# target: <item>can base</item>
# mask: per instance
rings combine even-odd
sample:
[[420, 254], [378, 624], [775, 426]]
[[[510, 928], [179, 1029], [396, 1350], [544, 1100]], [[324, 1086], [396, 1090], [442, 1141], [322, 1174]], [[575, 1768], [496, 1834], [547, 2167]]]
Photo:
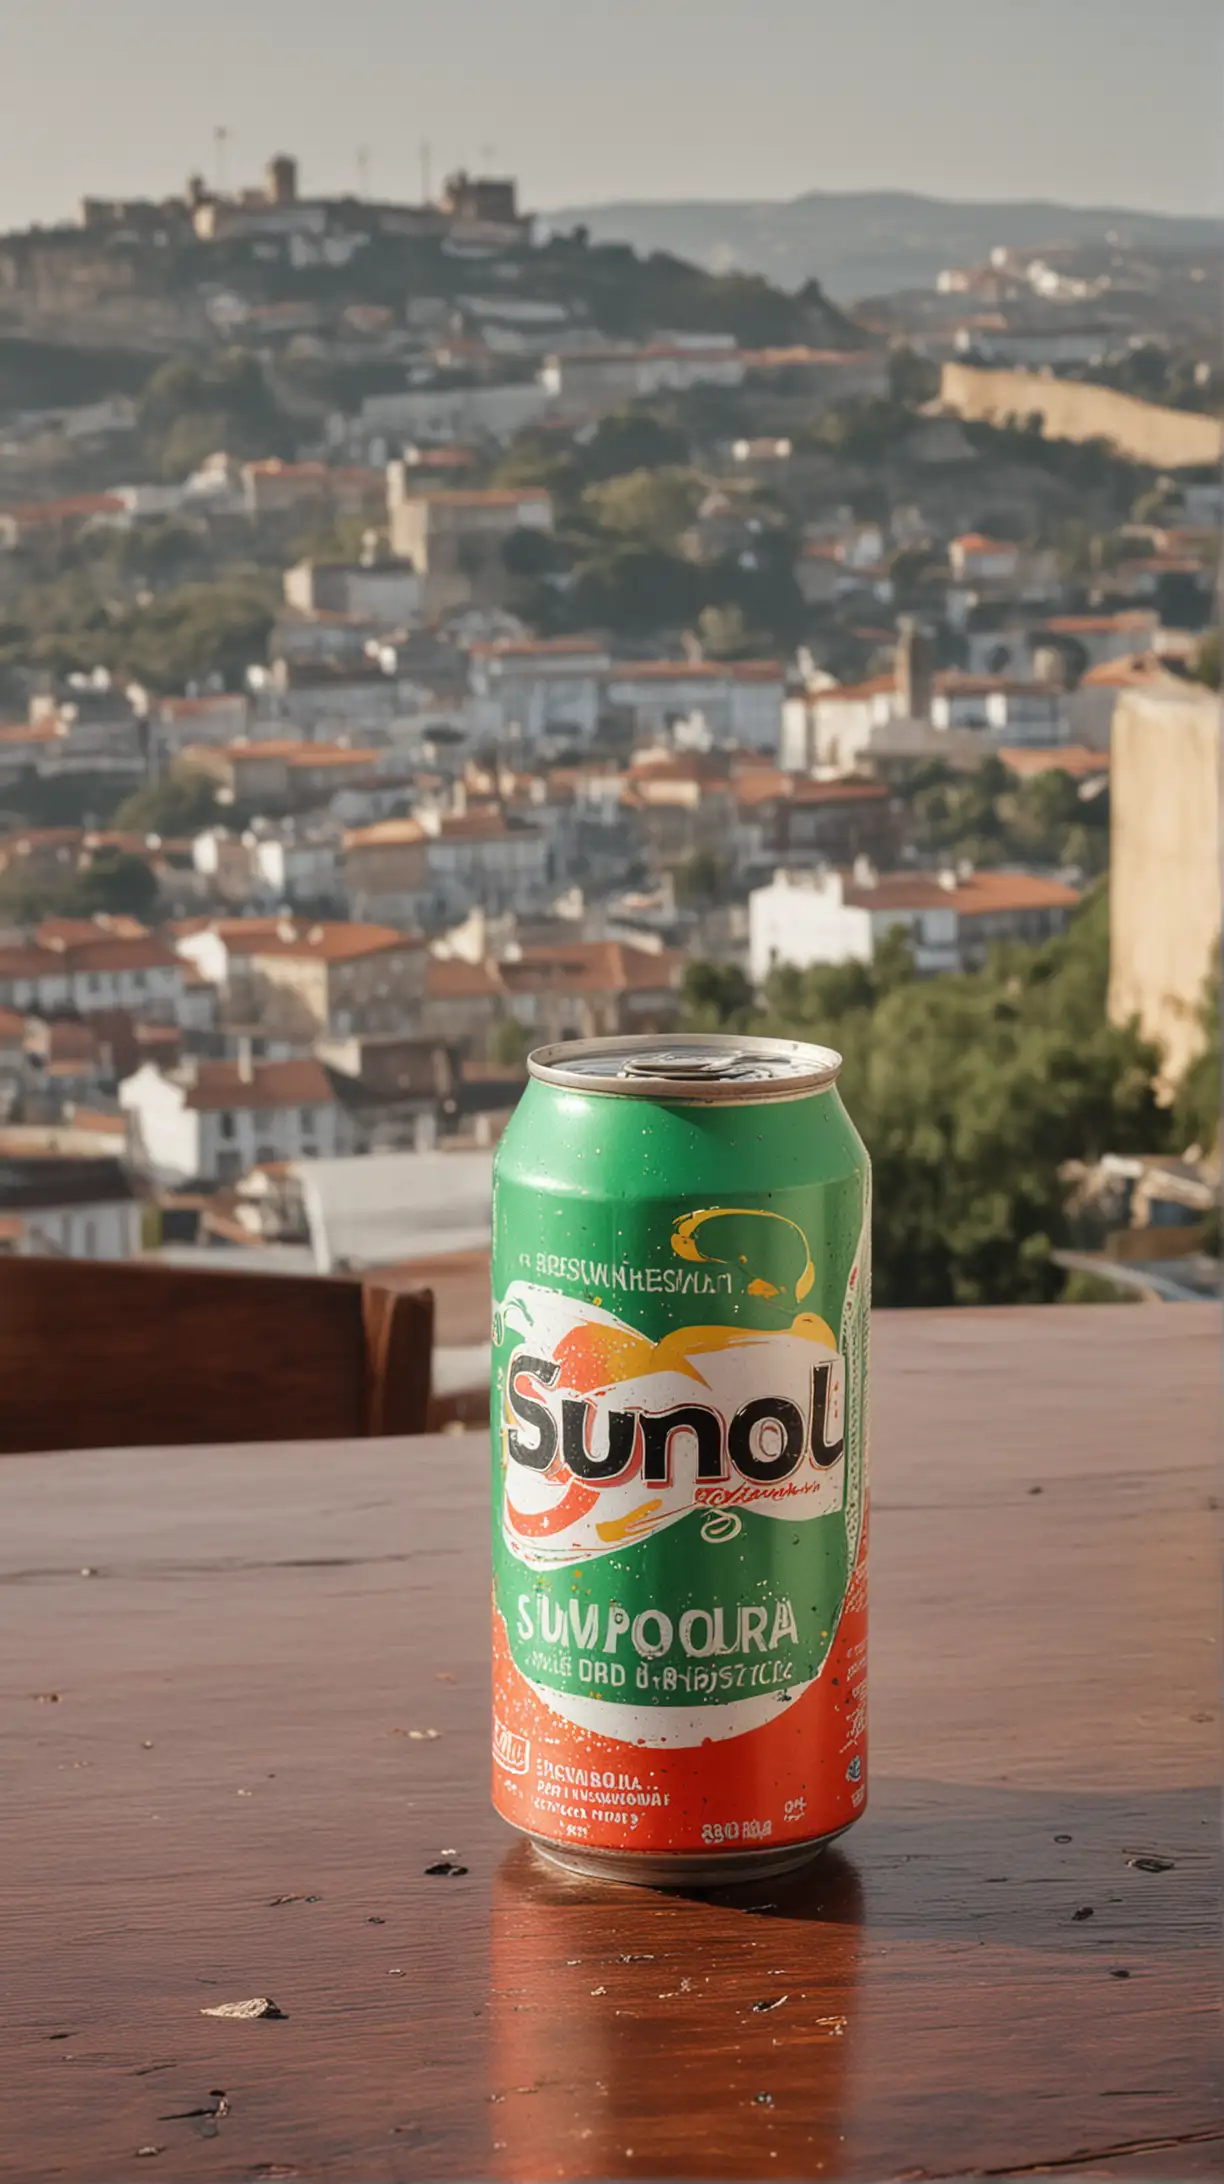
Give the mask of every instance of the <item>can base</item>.
[[791, 1872], [815, 1859], [836, 1839], [841, 1830], [830, 1836], [759, 1851], [743, 1851], [712, 1855], [673, 1853], [648, 1854], [561, 1845], [533, 1835], [527, 1838], [536, 1854], [549, 1864], [586, 1879], [663, 1890], [711, 1890], [771, 1878]]

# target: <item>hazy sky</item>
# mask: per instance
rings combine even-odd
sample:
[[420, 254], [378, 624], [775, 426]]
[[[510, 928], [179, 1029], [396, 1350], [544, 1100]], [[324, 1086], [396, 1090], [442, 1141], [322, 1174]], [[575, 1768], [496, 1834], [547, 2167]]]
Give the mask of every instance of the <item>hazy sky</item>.
[[228, 127], [228, 180], [253, 179], [271, 151], [297, 151], [307, 189], [354, 189], [361, 146], [376, 195], [416, 196], [423, 138], [432, 146], [434, 180], [458, 162], [518, 173], [526, 202], [536, 207], [623, 197], [793, 196], [807, 189], [903, 188], [951, 196], [1044, 197], [1174, 211], [1221, 210], [1221, 0], [428, 0], [0, 0], [0, 228], [70, 215], [80, 194], [168, 193], [196, 166], [216, 178], [215, 127]]

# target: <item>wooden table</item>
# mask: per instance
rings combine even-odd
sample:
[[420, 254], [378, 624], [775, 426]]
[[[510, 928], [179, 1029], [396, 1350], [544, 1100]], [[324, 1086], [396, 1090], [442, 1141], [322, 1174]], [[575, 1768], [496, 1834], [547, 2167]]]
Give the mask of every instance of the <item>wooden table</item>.
[[[1059, 2172], [1111, 2177], [1220, 2175], [1224, 2119], [1218, 2071], [1216, 1517], [1218, 1315], [1208, 1307], [1113, 1307], [885, 1316], [878, 1324], [873, 1557], [872, 1803], [868, 1819], [804, 1878], [702, 1901], [568, 1882], [519, 1847], [487, 1806], [485, 1452], [478, 1438], [14, 1457], [0, 1464], [2, 2033], [0, 2173], [13, 2179], [268, 2178], [935, 2177]], [[282, 2021], [230, 2022], [200, 2015], [210, 2004], [267, 1994], [288, 2014]], [[427, 1877], [444, 1851], [468, 1872]]]

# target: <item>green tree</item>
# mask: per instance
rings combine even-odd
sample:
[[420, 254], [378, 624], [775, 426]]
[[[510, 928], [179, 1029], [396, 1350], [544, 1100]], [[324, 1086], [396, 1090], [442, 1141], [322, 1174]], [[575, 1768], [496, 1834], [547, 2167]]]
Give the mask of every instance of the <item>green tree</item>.
[[512, 1016], [503, 1017], [493, 1028], [489, 1038], [489, 1054], [492, 1061], [503, 1066], [512, 1067], [522, 1063], [531, 1043], [523, 1026]]
[[158, 893], [156, 878], [148, 863], [139, 855], [112, 848], [103, 848], [96, 853], [81, 873], [74, 891], [75, 901], [83, 915], [93, 915], [102, 912], [148, 918], [156, 905]]
[[584, 510], [600, 530], [659, 550], [674, 550], [678, 538], [692, 521], [707, 488], [697, 472], [673, 466], [656, 469], [639, 469], [588, 487], [582, 496]]
[[877, 967], [841, 966], [839, 993], [827, 972], [776, 973], [767, 986], [761, 1028], [832, 1045], [844, 1054], [843, 1094], [871, 1152], [874, 1167], [876, 1295], [881, 1303], [899, 1305], [1041, 1301], [1058, 1296], [1063, 1278], [1051, 1255], [1063, 1230], [1062, 1163], [1106, 1152], [1162, 1149], [1169, 1127], [1155, 1092], [1156, 1052], [1131, 1028], [1114, 1026], [1107, 1018], [1108, 923], [1105, 896], [1100, 891], [1084, 905], [1067, 935], [1038, 949], [1000, 949], [982, 973], [922, 980], [903, 975], [880, 992]]
[[626, 410], [602, 417], [580, 455], [581, 468], [587, 480], [594, 483], [633, 472], [663, 468], [683, 468], [689, 461], [689, 444], [686, 434], [674, 424], [666, 424], [647, 412]]
[[686, 966], [682, 986], [682, 1022], [688, 1030], [742, 1029], [749, 1023], [754, 1005], [753, 989], [745, 973], [737, 965], [692, 959]]
[[731, 660], [758, 656], [766, 649], [766, 641], [762, 634], [749, 629], [743, 607], [735, 602], [725, 605], [711, 605], [703, 608], [698, 618], [697, 628], [704, 654], [709, 658]]
[[540, 486], [549, 491], [558, 507], [565, 510], [576, 506], [582, 490], [583, 473], [572, 449], [566, 443], [558, 446], [556, 435], [533, 428], [517, 434], [491, 475], [494, 487]]
[[889, 390], [892, 401], [908, 408], [915, 408], [934, 399], [939, 394], [940, 378], [938, 366], [906, 344], [901, 342], [890, 350], [888, 362]]
[[104, 666], [119, 684], [135, 680], [157, 691], [181, 690], [185, 684], [218, 675], [230, 686], [240, 682], [249, 663], [263, 657], [277, 604], [276, 580], [264, 572], [235, 569], [216, 581], [185, 583], [131, 607], [105, 602], [79, 573], [21, 593], [0, 624], [0, 665], [47, 667], [58, 674]]
[[673, 877], [676, 899], [687, 908], [713, 904], [725, 893], [729, 871], [725, 861], [709, 849], [697, 849], [675, 867]]
[[116, 830], [158, 835], [164, 839], [187, 836], [217, 823], [221, 815], [215, 784], [208, 775], [186, 766], [175, 766], [163, 780], [138, 790], [118, 807], [113, 822]]
[[565, 565], [566, 555], [563, 546], [551, 533], [520, 526], [508, 535], [501, 548], [501, 558], [509, 574], [520, 578], [536, 579], [556, 571]]
[[692, 623], [702, 604], [701, 571], [679, 556], [648, 547], [628, 545], [598, 551], [577, 566], [569, 603], [575, 628], [606, 627], [629, 636], [643, 636], [669, 629], [682, 629]]
[[1208, 632], [1196, 650], [1192, 665], [1193, 678], [1211, 689], [1219, 690], [1221, 686], [1221, 658], [1220, 633], [1217, 629]]
[[1182, 1151], [1194, 1144], [1209, 1152], [1218, 1144], [1222, 1101], [1220, 976], [1218, 965], [1214, 964], [1205, 985], [1198, 1017], [1203, 1035], [1203, 1047], [1187, 1069], [1178, 1085], [1173, 1106], [1173, 1126], [1177, 1148]]
[[183, 477], [209, 453], [222, 448], [237, 455], [260, 456], [292, 453], [293, 435], [256, 358], [248, 352], [234, 349], [213, 362], [203, 364], [182, 360], [165, 364], [151, 377], [139, 403], [138, 428], [147, 453], [164, 478]]

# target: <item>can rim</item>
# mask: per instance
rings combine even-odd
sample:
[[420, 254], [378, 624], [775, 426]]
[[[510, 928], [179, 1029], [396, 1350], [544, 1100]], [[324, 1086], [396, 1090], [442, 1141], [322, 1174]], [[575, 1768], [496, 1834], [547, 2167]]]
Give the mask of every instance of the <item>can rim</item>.
[[[697, 1105], [763, 1103], [808, 1097], [833, 1088], [844, 1059], [837, 1050], [808, 1042], [751, 1035], [677, 1032], [555, 1042], [532, 1050], [526, 1059], [529, 1075], [554, 1087], [598, 1096], [645, 1099], [672, 1104]], [[688, 1049], [791, 1063], [794, 1074], [765, 1078], [638, 1075], [598, 1078], [572, 1066], [580, 1060], [616, 1054], [628, 1057], [651, 1052], [676, 1055]]]

